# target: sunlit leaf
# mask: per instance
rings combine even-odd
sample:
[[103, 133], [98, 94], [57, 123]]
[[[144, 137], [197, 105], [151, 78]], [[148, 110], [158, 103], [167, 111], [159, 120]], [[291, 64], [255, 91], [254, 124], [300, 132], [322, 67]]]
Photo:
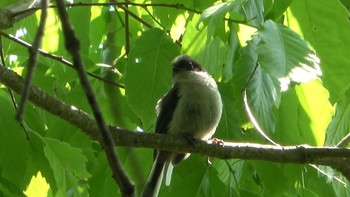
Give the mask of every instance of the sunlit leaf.
[[258, 46], [259, 62], [265, 71], [276, 78], [280, 79], [282, 78], [288, 81], [293, 81], [298, 83], [308, 81], [322, 74], [318, 64], [319, 60], [308, 47], [306, 42], [302, 40], [300, 36], [285, 26], [275, 23], [270, 20], [265, 22], [265, 23], [259, 31], [257, 35], [260, 39]]

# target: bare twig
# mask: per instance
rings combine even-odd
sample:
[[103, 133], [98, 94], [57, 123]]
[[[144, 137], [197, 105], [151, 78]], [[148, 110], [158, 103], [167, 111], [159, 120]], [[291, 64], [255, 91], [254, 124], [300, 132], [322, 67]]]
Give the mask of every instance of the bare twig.
[[41, 4], [42, 10], [40, 21], [40, 22], [35, 39], [32, 46], [29, 50], [28, 70], [26, 76], [24, 85], [23, 90], [21, 96], [21, 98], [16, 115], [16, 119], [20, 122], [22, 121], [22, 117], [27, 99], [28, 98], [31, 84], [31, 82], [35, 69], [37, 62], [37, 56], [39, 48], [41, 44], [42, 38], [44, 34], [44, 30], [46, 21], [47, 13], [48, 0], [42, 0]]
[[[17, 22], [30, 15], [39, 9], [41, 9], [37, 7], [40, 7], [41, 1], [39, 0], [19, 0], [8, 6], [0, 9], [0, 29], [6, 29], [11, 27]], [[22, 14], [17, 14], [17, 13], [21, 13]]]
[[[60, 56], [54, 55], [56, 54], [51, 54], [46, 52], [41, 49], [38, 49], [39, 54], [43, 55], [44, 56], [57, 61], [71, 68], [76, 69], [73, 65], [72, 63]], [[33, 47], [33, 46], [26, 42], [22, 40], [4, 32], [0, 31], [0, 35], [2, 35], [7, 38], [29, 49]], [[122, 84], [120, 84], [102, 77], [93, 73], [89, 72], [87, 72], [88, 75], [104, 82], [124, 89], [126, 87]]]
[[61, 20], [63, 32], [64, 33], [66, 49], [71, 53], [73, 59], [73, 63], [77, 70], [81, 83], [86, 94], [88, 100], [91, 107], [98, 126], [100, 132], [101, 144], [105, 150], [114, 178], [119, 186], [123, 196], [135, 196], [135, 187], [129, 178], [124, 170], [120, 161], [114, 149], [115, 147], [114, 141], [106, 125], [99, 107], [97, 100], [90, 83], [89, 83], [84, 66], [83, 66], [81, 58], [79, 51], [80, 44], [70, 23], [67, 14], [65, 5], [63, 0], [57, 0], [58, 13]]
[[[125, 50], [127, 55], [129, 54], [130, 50], [130, 39], [129, 35], [130, 37], [129, 21], [129, 15], [126, 11], [125, 14]], [[128, 9], [128, 4], [124, 5], [126, 6], [126, 9]], [[116, 0], [111, 0], [111, 2], [115, 1]], [[128, 1], [129, 0], [125, 1], [128, 2]]]
[[259, 67], [259, 63], [257, 61], [256, 64], [253, 70], [253, 71], [246, 82], [242, 90], [240, 91], [244, 92], [247, 88], [252, 79], [255, 74], [258, 67]]
[[[0, 36], [0, 57], [2, 65], [6, 67], [5, 58], [4, 59], [3, 49], [2, 36]], [[15, 98], [13, 93], [11, 89], [7, 88], [8, 91], [13, 105], [16, 112], [17, 110], [18, 112], [18, 106]], [[27, 128], [25, 125], [23, 120], [19, 122], [20, 127], [22, 128], [26, 136], [26, 138], [29, 142], [30, 140], [30, 139]]]
[[[140, 147], [144, 147], [154, 149], [166, 150], [174, 152], [181, 152], [196, 153], [212, 157], [224, 159], [244, 159], [261, 160], [285, 163], [312, 163], [318, 165], [327, 165], [340, 171], [350, 181], [350, 167], [348, 164], [350, 161], [350, 149], [346, 148], [328, 147], [317, 148], [306, 146], [290, 146], [286, 147], [282, 146], [265, 145], [246, 143], [232, 143], [225, 141], [224, 146], [216, 144], [209, 144], [206, 142], [197, 140], [190, 144], [185, 139], [173, 136], [143, 132], [131, 131], [111, 126], [109, 126], [117, 146]], [[94, 140], [98, 139], [99, 131], [97, 124], [88, 114], [50, 95], [37, 87], [32, 86], [29, 101], [63, 120], [80, 129], [88, 135]], [[20, 93], [23, 86], [23, 79], [13, 71], [0, 65], [0, 82], [17, 93]]]
[[349, 144], [350, 140], [350, 133], [346, 135], [336, 146], [336, 147], [343, 148], [347, 146]]
[[[65, 5], [68, 7], [79, 7], [90, 6], [88, 7], [95, 6], [125, 6], [129, 5], [131, 6], [150, 7], [165, 7], [179, 9], [185, 10], [193, 13], [200, 14], [201, 14], [201, 11], [200, 11], [190, 8], [185, 7], [183, 4], [178, 4], [180, 3], [175, 4], [159, 3], [136, 3], [128, 1], [122, 2], [110, 1], [112, 2], [106, 3], [88, 3], [84, 2], [74, 3], [69, 3]], [[15, 15], [21, 15], [27, 12], [32, 12], [37, 10], [41, 8], [30, 8], [17, 13], [16, 11]], [[55, 8], [58, 6], [54, 5], [50, 5], [49, 8]]]

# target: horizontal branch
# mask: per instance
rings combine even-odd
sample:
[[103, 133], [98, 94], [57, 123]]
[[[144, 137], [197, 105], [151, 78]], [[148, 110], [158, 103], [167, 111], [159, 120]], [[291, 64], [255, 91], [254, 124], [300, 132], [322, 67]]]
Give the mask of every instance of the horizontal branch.
[[[235, 143], [225, 142], [224, 145], [216, 144], [211, 144], [204, 141], [196, 140], [194, 144], [189, 144], [187, 140], [181, 138], [159, 134], [133, 131], [118, 128], [113, 126], [109, 126], [117, 146], [141, 147], [152, 148], [177, 152], [190, 152], [223, 159], [238, 159], [261, 160], [284, 163], [306, 163], [320, 165], [326, 165], [334, 168], [342, 172], [345, 177], [350, 181], [350, 165], [347, 164], [350, 162], [350, 149], [346, 148], [326, 147], [321, 148], [306, 146], [289, 146], [285, 147], [279, 146], [265, 145], [246, 143]], [[69, 105], [32, 85], [29, 101], [56, 116], [66, 121], [72, 125], [80, 129], [94, 140], [97, 140], [98, 134], [98, 129], [95, 120], [91, 118], [88, 114]], [[17, 93], [20, 93], [23, 83], [23, 79], [13, 71], [5, 67], [0, 65], [0, 82]]]

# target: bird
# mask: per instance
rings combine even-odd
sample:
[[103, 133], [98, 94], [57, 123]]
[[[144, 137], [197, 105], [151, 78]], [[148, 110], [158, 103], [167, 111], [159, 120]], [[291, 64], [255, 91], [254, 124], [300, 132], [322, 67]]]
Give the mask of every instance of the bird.
[[[155, 129], [155, 133], [177, 136], [189, 139], [209, 140], [215, 132], [221, 118], [222, 110], [222, 102], [218, 87], [215, 81], [202, 66], [190, 57], [186, 55], [180, 55], [172, 61], [173, 82], [171, 88], [157, 103], [156, 107], [157, 117]], [[181, 161], [189, 157], [190, 153], [176, 153], [168, 151], [155, 150], [154, 154], [154, 162], [148, 178], [142, 191], [142, 197], [157, 197], [164, 177], [167, 186], [170, 183], [173, 166], [177, 164]]]

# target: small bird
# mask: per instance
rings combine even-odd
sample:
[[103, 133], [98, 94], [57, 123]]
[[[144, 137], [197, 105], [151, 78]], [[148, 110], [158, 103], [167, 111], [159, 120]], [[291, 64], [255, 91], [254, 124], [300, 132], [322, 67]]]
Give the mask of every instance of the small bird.
[[[190, 139], [208, 140], [212, 137], [220, 120], [222, 112], [222, 103], [216, 82], [201, 66], [201, 65], [186, 55], [182, 55], [175, 58], [172, 63], [173, 77], [173, 86], [158, 102], [156, 108], [158, 117], [157, 118], [155, 132], [158, 133], [183, 137]], [[190, 154], [186, 153], [175, 153], [167, 151], [161, 151], [157, 150], [155, 153], [155, 159], [149, 176], [142, 193], [143, 197], [157, 197], [164, 176], [167, 185], [170, 184], [172, 170], [174, 165], [187, 158]]]

